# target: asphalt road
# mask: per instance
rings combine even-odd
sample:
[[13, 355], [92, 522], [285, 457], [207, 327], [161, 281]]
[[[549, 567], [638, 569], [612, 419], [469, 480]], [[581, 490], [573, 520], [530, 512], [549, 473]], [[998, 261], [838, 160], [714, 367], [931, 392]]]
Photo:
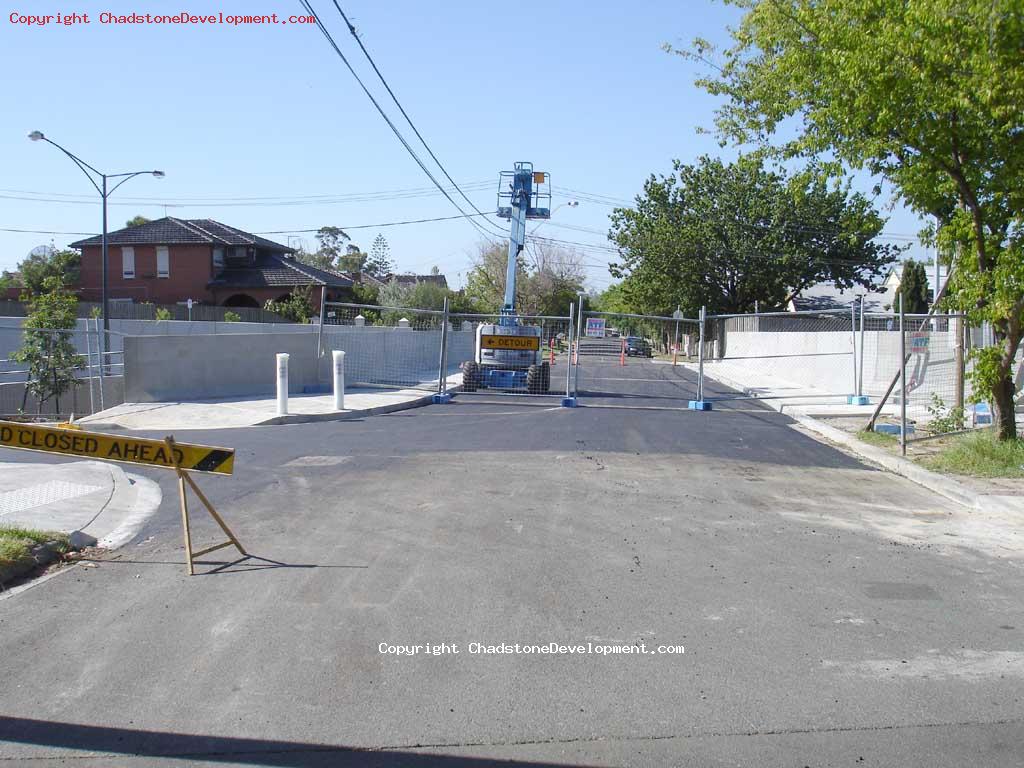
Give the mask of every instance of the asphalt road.
[[[179, 439], [236, 446], [236, 476], [199, 481], [255, 558], [185, 577], [174, 486], [168, 473], [148, 472], [166, 492], [160, 511], [137, 540], [94, 568], [76, 567], [0, 602], [0, 757], [6, 765], [160, 766], [195, 765], [353, 766], [588, 765], [615, 766], [1018, 766], [1024, 763], [1024, 584], [1018, 554], [974, 530], [970, 513], [803, 435], [785, 417], [746, 399], [720, 403], [711, 413], [688, 411], [692, 373], [634, 359], [626, 366], [592, 362], [582, 377], [586, 408], [561, 409], [552, 401], [463, 394], [454, 403], [350, 422], [180, 433]], [[473, 654], [469, 643], [586, 645], [683, 645], [683, 654]], [[399, 656], [378, 651], [381, 645], [458, 645], [460, 654]], [[216, 541], [214, 526], [196, 513], [197, 540]]]

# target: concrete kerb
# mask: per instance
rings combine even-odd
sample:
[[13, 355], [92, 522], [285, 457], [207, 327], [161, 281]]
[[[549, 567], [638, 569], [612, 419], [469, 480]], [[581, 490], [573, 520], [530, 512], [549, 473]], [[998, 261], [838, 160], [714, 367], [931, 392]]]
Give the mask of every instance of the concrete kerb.
[[[771, 402], [771, 397], [761, 401], [774, 410], [789, 415], [796, 423], [815, 435], [842, 446], [861, 457], [886, 470], [903, 477], [937, 494], [971, 509], [993, 511], [1024, 516], [1024, 501], [1011, 501], [995, 495], [977, 493], [955, 479], [926, 469], [912, 461], [889, 453], [882, 449], [865, 443], [854, 435], [826, 424], [811, 416], [784, 410], [784, 404]], [[746, 392], [745, 385], [721, 376], [708, 376], [706, 368], [705, 375], [721, 384]]]
[[317, 422], [340, 421], [350, 420], [417, 408], [432, 404], [434, 400], [435, 392], [416, 399], [399, 403], [394, 403], [365, 409], [317, 414], [292, 414], [270, 418], [252, 425], [253, 426], [267, 426]]
[[944, 497], [971, 509], [994, 511], [1024, 516], [1024, 504], [1009, 502], [998, 496], [976, 493], [955, 479], [928, 470], [910, 460], [893, 455], [882, 449], [865, 443], [853, 435], [808, 416], [794, 415], [796, 423], [832, 442], [842, 445], [861, 457]]

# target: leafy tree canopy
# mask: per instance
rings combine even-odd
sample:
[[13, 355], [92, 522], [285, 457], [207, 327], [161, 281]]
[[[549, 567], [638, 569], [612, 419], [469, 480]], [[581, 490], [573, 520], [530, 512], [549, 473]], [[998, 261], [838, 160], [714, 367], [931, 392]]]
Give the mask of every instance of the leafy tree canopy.
[[126, 227], [130, 227], [139, 226], [148, 223], [152, 220], [142, 215], [137, 215], [132, 218], [126, 221]]
[[[577, 292], [583, 289], [585, 274], [582, 258], [577, 252], [562, 248], [543, 245], [532, 246], [521, 254], [517, 266], [516, 293], [516, 310], [522, 314], [564, 316], [568, 311], [569, 305], [577, 300]], [[465, 291], [466, 298], [482, 312], [497, 312], [503, 306], [508, 253], [506, 245], [498, 243], [480, 245], [473, 259], [473, 265], [468, 275]]]
[[977, 352], [972, 382], [979, 397], [993, 397], [1000, 438], [1015, 439], [1013, 364], [1024, 330], [1024, 132], [1021, 115], [1024, 102], [1024, 7], [1019, 0], [731, 0], [745, 13], [720, 61], [708, 41], [698, 40], [683, 55], [711, 64], [715, 70], [697, 83], [726, 100], [715, 121], [722, 140], [770, 146], [785, 156], [821, 156], [881, 175], [893, 183], [899, 195], [918, 211], [945, 219], [939, 239], [954, 254], [950, 305], [965, 311], [972, 323], [991, 322], [996, 344]]
[[758, 306], [782, 309], [802, 290], [818, 282], [830, 282], [843, 289], [858, 285], [872, 288], [899, 251], [874, 241], [885, 223], [866, 198], [850, 191], [849, 185], [828, 184], [814, 169], [792, 176], [765, 167], [762, 157], [752, 154], [729, 164], [703, 156], [694, 166], [675, 162], [671, 176], [649, 178], [634, 207], [614, 210], [609, 238], [620, 248], [621, 261], [611, 266], [613, 275], [625, 279], [618, 289], [633, 312], [669, 315], [679, 306], [691, 318], [705, 304], [710, 312], [749, 312]]
[[78, 283], [81, 263], [81, 255], [78, 251], [69, 249], [59, 250], [38, 249], [35, 253], [29, 255], [18, 265], [17, 279], [23, 292], [23, 301], [30, 301], [32, 297], [47, 292], [47, 278], [55, 278], [59, 286], [68, 287]]

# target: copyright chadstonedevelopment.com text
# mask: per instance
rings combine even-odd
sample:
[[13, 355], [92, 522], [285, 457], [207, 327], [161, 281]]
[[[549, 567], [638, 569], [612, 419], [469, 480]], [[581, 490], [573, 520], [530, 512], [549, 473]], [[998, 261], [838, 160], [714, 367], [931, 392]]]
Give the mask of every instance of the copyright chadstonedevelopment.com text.
[[655, 645], [639, 642], [628, 644], [619, 644], [588, 641], [576, 644], [544, 643], [538, 644], [469, 642], [465, 644], [453, 643], [419, 644], [394, 644], [383, 642], [378, 645], [378, 652], [383, 655], [404, 656], [443, 656], [464, 654], [474, 656], [526, 655], [547, 656], [595, 655], [600, 656], [631, 655], [683, 655], [685, 651], [684, 645]]

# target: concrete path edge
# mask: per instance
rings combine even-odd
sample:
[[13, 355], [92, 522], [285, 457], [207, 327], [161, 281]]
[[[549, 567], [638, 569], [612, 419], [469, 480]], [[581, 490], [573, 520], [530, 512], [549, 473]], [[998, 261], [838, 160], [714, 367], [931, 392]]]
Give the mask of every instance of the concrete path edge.
[[389, 404], [366, 409], [320, 414], [291, 414], [283, 416], [278, 416], [259, 422], [252, 426], [263, 426], [332, 421], [344, 421], [422, 407], [431, 404], [435, 393], [431, 392], [419, 398], [405, 402]]
[[[809, 431], [831, 442], [839, 444], [861, 457], [886, 470], [903, 477], [935, 493], [971, 509], [994, 511], [1020, 515], [1024, 514], [1021, 504], [1007, 501], [997, 496], [977, 493], [955, 479], [928, 470], [910, 460], [895, 456], [882, 449], [865, 443], [854, 435], [826, 424], [810, 416], [790, 413], [789, 417]], [[708, 375], [705, 370], [705, 375], [721, 384], [746, 392], [745, 387], [742, 383], [731, 381], [726, 377]], [[781, 413], [782, 409], [769, 402], [761, 401]]]

